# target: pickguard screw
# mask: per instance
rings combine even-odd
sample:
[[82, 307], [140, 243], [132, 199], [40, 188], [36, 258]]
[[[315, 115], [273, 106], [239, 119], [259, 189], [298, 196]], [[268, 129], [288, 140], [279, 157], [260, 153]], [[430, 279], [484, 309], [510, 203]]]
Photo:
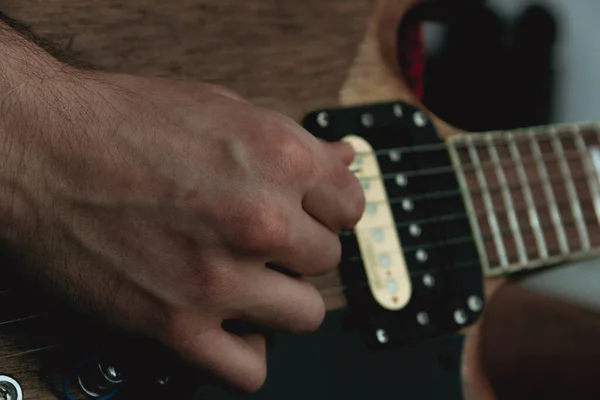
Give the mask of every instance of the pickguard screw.
[[427, 312], [419, 312], [416, 317], [417, 321], [420, 325], [424, 326], [428, 325], [430, 320], [429, 316]]
[[413, 120], [414, 124], [418, 127], [424, 127], [427, 123], [428, 121], [426, 116], [420, 111], [416, 111], [413, 115]]
[[469, 309], [474, 312], [478, 312], [482, 310], [483, 306], [483, 303], [480, 297], [473, 295], [474, 296], [470, 296], [467, 300], [467, 304]]
[[400, 161], [401, 161], [402, 155], [401, 151], [397, 149], [394, 149], [389, 152], [389, 157], [391, 161], [396, 163]]
[[409, 212], [413, 210], [414, 208], [414, 206], [413, 202], [409, 199], [404, 199], [402, 202], [402, 206], [403, 210]]
[[390, 340], [386, 331], [382, 329], [378, 329], [376, 332], [376, 336], [379, 343], [384, 344], [388, 342]]
[[408, 183], [408, 180], [404, 174], [397, 174], [395, 178], [395, 181], [398, 186], [402, 187], [406, 187]]
[[425, 287], [431, 288], [435, 286], [435, 277], [430, 274], [425, 274], [423, 277], [423, 283]]
[[461, 309], [457, 309], [454, 313], [453, 318], [454, 316], [454, 321], [459, 325], [464, 325], [466, 324], [468, 320], [467, 315], [465, 311]]
[[394, 114], [397, 118], [401, 118], [403, 115], [403, 110], [401, 105], [399, 104], [395, 104], [393, 108], [393, 112]]
[[365, 113], [361, 115], [361, 122], [364, 127], [369, 128], [373, 127], [374, 125], [374, 118], [372, 114], [368, 113]]
[[426, 262], [428, 259], [428, 255], [426, 251], [422, 249], [419, 249], [415, 254], [416, 260], [422, 263]]
[[316, 118], [317, 122], [320, 127], [325, 128], [329, 125], [329, 116], [327, 112], [323, 111], [318, 113]]
[[168, 384], [170, 380], [170, 377], [167, 375], [165, 375], [158, 378], [157, 377], [157, 382], [160, 386], [164, 386]]
[[416, 224], [411, 224], [409, 227], [409, 232], [412, 237], [418, 237], [421, 235], [422, 231], [420, 226]]

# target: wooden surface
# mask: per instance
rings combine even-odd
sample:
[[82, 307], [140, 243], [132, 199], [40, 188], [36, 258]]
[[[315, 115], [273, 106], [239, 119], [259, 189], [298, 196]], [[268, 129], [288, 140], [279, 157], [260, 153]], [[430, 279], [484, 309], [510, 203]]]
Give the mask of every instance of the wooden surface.
[[[82, 59], [104, 69], [127, 73], [206, 81], [227, 86], [254, 102], [277, 110], [299, 120], [308, 112], [318, 108], [392, 100], [413, 101], [412, 96], [400, 78], [396, 58], [396, 35], [398, 23], [406, 10], [416, 0], [248, 0], [244, 1], [222, 0], [5, 0], [0, 2], [2, 11], [12, 17], [30, 24], [39, 34], [60, 44]], [[48, 391], [40, 377], [40, 366], [34, 353], [26, 357], [2, 357], [29, 348], [13, 336], [5, 335], [0, 325], [0, 373], [6, 373], [21, 379], [28, 400], [56, 399]], [[329, 308], [342, 307], [345, 302], [340, 292], [332, 290], [325, 297]], [[315, 282], [320, 289], [340, 286], [339, 277], [335, 274]], [[46, 346], [43, 325], [35, 324], [28, 334], [34, 330]], [[435, 120], [443, 136], [452, 132], [448, 126]]]

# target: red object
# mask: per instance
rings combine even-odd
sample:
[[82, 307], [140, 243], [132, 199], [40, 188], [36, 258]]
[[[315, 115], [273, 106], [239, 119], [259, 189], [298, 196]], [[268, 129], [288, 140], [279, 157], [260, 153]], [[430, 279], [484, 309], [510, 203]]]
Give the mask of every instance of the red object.
[[425, 59], [424, 40], [421, 21], [409, 21], [404, 24], [399, 35], [399, 46], [398, 50], [400, 71], [410, 88], [418, 99], [422, 99], [424, 91], [424, 83], [423, 78], [425, 66]]

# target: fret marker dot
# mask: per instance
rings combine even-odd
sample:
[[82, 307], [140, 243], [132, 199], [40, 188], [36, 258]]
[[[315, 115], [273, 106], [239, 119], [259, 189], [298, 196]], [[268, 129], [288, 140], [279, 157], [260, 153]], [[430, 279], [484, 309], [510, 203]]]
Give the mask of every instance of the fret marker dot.
[[416, 224], [411, 224], [409, 227], [409, 232], [412, 237], [418, 237], [421, 235], [422, 231], [420, 226]]
[[424, 312], [418, 312], [416, 316], [417, 321], [420, 325], [425, 326], [429, 324], [430, 320], [428, 313]]
[[426, 251], [422, 249], [420, 249], [416, 251], [415, 256], [416, 260], [422, 263], [426, 262], [428, 259], [428, 255]]
[[385, 237], [383, 230], [379, 228], [374, 228], [372, 231], [372, 236], [374, 241], [378, 242], [382, 242], [384, 239], [384, 235]]
[[425, 274], [423, 277], [423, 283], [425, 287], [431, 288], [435, 286], [435, 277], [434, 277], [430, 274]]
[[391, 260], [388, 254], [381, 254], [379, 257], [379, 263], [382, 268], [389, 268], [391, 264]]
[[402, 187], [406, 187], [408, 183], [408, 181], [407, 177], [403, 174], [397, 174], [395, 178], [395, 181], [398, 186]]
[[458, 325], [464, 325], [467, 323], [468, 319], [467, 315], [465, 311], [461, 309], [457, 309], [453, 314], [454, 320]]
[[402, 160], [401, 159], [402, 154], [399, 150], [395, 149], [389, 152], [389, 157], [391, 161], [396, 163]]
[[365, 210], [367, 214], [371, 215], [375, 215], [377, 212], [377, 205], [372, 203], [370, 203], [366, 205]]
[[409, 212], [413, 210], [414, 208], [414, 206], [413, 202], [409, 199], [404, 199], [402, 202], [402, 206], [403, 210]]

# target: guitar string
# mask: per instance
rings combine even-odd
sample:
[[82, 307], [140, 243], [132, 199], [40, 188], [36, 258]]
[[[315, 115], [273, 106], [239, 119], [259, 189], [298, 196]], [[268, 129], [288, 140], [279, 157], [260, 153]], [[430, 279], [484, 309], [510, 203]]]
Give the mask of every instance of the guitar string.
[[[330, 287], [323, 289], [317, 289], [322, 296], [334, 295], [342, 292], [346, 290], [359, 290], [367, 287], [369, 283], [365, 281], [361, 281], [350, 285], [343, 285]], [[13, 357], [17, 357], [34, 353], [53, 349], [64, 346], [64, 342], [24, 351], [1, 356], [0, 359], [4, 359]], [[462, 269], [471, 268], [480, 265], [479, 259], [474, 260], [461, 263], [443, 270], [450, 270], [454, 271]], [[409, 276], [412, 278], [441, 271], [439, 268], [429, 268], [418, 271], [409, 271]], [[42, 318], [45, 314], [37, 314], [31, 316], [11, 320], [0, 323], [2, 325], [33, 319]], [[502, 231], [501, 233], [503, 237], [510, 234], [510, 231]], [[565, 221], [565, 225], [574, 224], [574, 221]], [[545, 229], [553, 226], [550, 224], [546, 224], [542, 226]], [[471, 236], [463, 238], [469, 240], [473, 240]], [[491, 235], [484, 235], [487, 239], [491, 238]], [[454, 239], [455, 242], [460, 239]]]
[[[469, 235], [450, 239], [410, 246], [404, 247], [403, 251], [409, 252], [414, 250], [442, 246], [449, 248], [474, 241], [473, 236]], [[43, 313], [38, 313], [30, 315], [0, 322], [0, 327], [3, 326], [29, 320], [38, 319], [48, 315]], [[439, 268], [423, 268], [419, 270], [410, 270], [408, 275], [412, 278], [421, 276], [438, 271]], [[478, 258], [475, 260], [461, 263], [461, 265], [452, 267], [452, 269], [458, 269], [473, 266], [475, 262], [480, 266]], [[347, 286], [335, 286], [319, 290], [321, 294], [322, 292], [340, 291], [350, 288]], [[552, 231], [553, 225], [550, 223], [543, 223], [539, 226], [547, 233]], [[512, 231], [508, 229], [504, 229], [499, 231], [503, 239], [508, 238], [512, 235]], [[340, 263], [356, 261], [362, 261], [361, 256], [352, 256], [342, 260]], [[576, 225], [576, 220], [566, 220], [562, 224], [567, 227]], [[484, 234], [481, 238], [487, 241], [493, 238], [493, 234]], [[353, 285], [368, 285], [368, 282], [358, 282]], [[589, 219], [585, 222], [595, 222], [595, 220]]]
[[[538, 142], [542, 141], [551, 140], [557, 136], [574, 136], [578, 134], [581, 136], [585, 135], [597, 137], [600, 133], [596, 124], [591, 125], [577, 125], [573, 131], [544, 131], [534, 128], [528, 128], [521, 130], [521, 132], [530, 131], [534, 133], [534, 137]], [[445, 142], [435, 143], [411, 146], [403, 146], [380, 149], [372, 151], [357, 152], [356, 155], [387, 155], [392, 151], [402, 154], [428, 152], [442, 150], [446, 150], [449, 145]], [[453, 144], [463, 147], [468, 147], [472, 143], [476, 144], [487, 143], [489, 139], [485, 132], [481, 135], [473, 134], [468, 134], [471, 143], [467, 143], [467, 141], [454, 141]], [[531, 137], [527, 135], [513, 135], [512, 139], [516, 142], [523, 142], [530, 143]], [[492, 138], [492, 143], [502, 145], [507, 143], [506, 141], [496, 140], [495, 142]], [[519, 132], [518, 131], [506, 131], [486, 132], [489, 133], [502, 133]], [[588, 132], [581, 131], [587, 128], [592, 130]]]
[[0, 360], [28, 355], [39, 352], [53, 349], [61, 347], [65, 345], [65, 343], [56, 343], [54, 344], [45, 346], [19, 352], [0, 356]]
[[[402, 154], [442, 150], [447, 150], [447, 143], [405, 147], [382, 149], [372, 152], [358, 152], [357, 155], [384, 155], [388, 154], [392, 151], [397, 151]], [[395, 179], [399, 173], [407, 175], [417, 175], [438, 174], [450, 172], [455, 172], [451, 166], [425, 169], [414, 171], [406, 171], [395, 173], [389, 173], [383, 174], [379, 177], [362, 177], [362, 179]], [[506, 161], [502, 161], [498, 163], [490, 162], [483, 162], [478, 166], [468, 165], [463, 167], [463, 171], [480, 169], [484, 169], [490, 166], [494, 168], [508, 165], [515, 167], [515, 162]], [[0, 358], [3, 359], [30, 354], [62, 346], [64, 344], [55, 344], [34, 349], [2, 356]], [[32, 319], [41, 318], [44, 314], [34, 314], [25, 317], [17, 318], [8, 321], [0, 322], [0, 325], [12, 324]], [[557, 161], [565, 159], [569, 160], [569, 156], [576, 151], [565, 151], [565, 157], [560, 158], [554, 154], [550, 156], [546, 153], [541, 159], [543, 161]], [[339, 286], [318, 290], [322, 294], [330, 293], [334, 291], [340, 291], [347, 290], [349, 286]], [[540, 159], [532, 156], [526, 156], [518, 160], [522, 163], [539, 162]], [[512, 186], [508, 185], [504, 186], [499, 186], [488, 188], [491, 190], [501, 190]], [[514, 141], [529, 141], [531, 138], [516, 136]], [[411, 272], [409, 276], [425, 275], [427, 271]], [[575, 132], [558, 131], [557, 135], [568, 134], [575, 134]], [[540, 137], [535, 138], [539, 140], [552, 140], [552, 137]], [[472, 236], [454, 239], [454, 241], [464, 239], [473, 240]], [[500, 231], [503, 239], [506, 234], [512, 234], [512, 232]], [[530, 184], [543, 184], [542, 179], [535, 182], [527, 182]], [[463, 147], [469, 147], [468, 143], [456, 143]], [[9, 293], [9, 291], [2, 290], [0, 294], [4, 294]], [[452, 194], [462, 194], [459, 189]], [[447, 191], [442, 194], [447, 195], [453, 191]], [[562, 221], [565, 225], [569, 225], [569, 221]], [[586, 174], [576, 175], [578, 179]], [[436, 196], [435, 192], [426, 197]], [[360, 282], [361, 285], [366, 285], [368, 282]], [[486, 235], [488, 239], [493, 235]], [[550, 180], [546, 181], [550, 183], [554, 183]], [[544, 225], [543, 229], [547, 229]]]
[[[431, 242], [421, 245], [403, 247], [402, 250], [408, 252], [419, 249], [425, 249], [433, 247], [443, 246], [453, 241], [454, 244], [474, 242], [473, 236], [463, 236], [446, 241]], [[345, 290], [354, 288], [354, 283], [352, 286], [344, 285], [328, 287], [323, 289], [318, 289], [321, 294], [333, 294], [341, 292]], [[504, 229], [499, 231], [502, 239], [506, 244], [507, 240], [515, 239], [511, 229]], [[552, 223], [541, 223], [540, 226], [545, 234], [549, 233], [550, 235], [554, 232], [554, 227]], [[431, 273], [431, 268], [420, 273], [409, 273], [410, 278]], [[359, 255], [354, 257], [349, 257], [341, 262], [363, 261]], [[563, 222], [564, 227], [572, 227], [578, 223], [574, 220], [568, 220]], [[486, 242], [492, 243], [490, 240], [494, 238], [493, 234], [486, 234], [481, 237]], [[364, 286], [368, 285], [368, 282], [358, 282], [357, 285]], [[539, 256], [531, 259], [529, 261], [543, 260]], [[585, 221], [592, 223], [597, 220], [590, 218]], [[496, 263], [500, 260], [490, 259], [492, 265]], [[560, 252], [558, 242], [554, 250]], [[477, 265], [480, 265], [480, 261], [476, 260]], [[450, 248], [448, 245], [444, 247]]]
[[[411, 220], [398, 222], [395, 222], [391, 225], [374, 226], [370, 228], [378, 228], [382, 229], [394, 227], [397, 228], [404, 228], [409, 227], [412, 225], [422, 226], [424, 225], [460, 219], [470, 219], [466, 212], [460, 213], [452, 213], [444, 214], [438, 217], [430, 217]], [[556, 206], [570, 206], [569, 200], [556, 200]], [[339, 233], [341, 237], [354, 235], [354, 230], [344, 230]], [[524, 206], [519, 207], [513, 207], [513, 211], [517, 212], [528, 211], [530, 207]], [[480, 212], [472, 215], [477, 219], [488, 216], [487, 212]], [[504, 208], [497, 208], [495, 213], [498, 214], [510, 211]], [[592, 220], [588, 218], [587, 222], [593, 223], [597, 223], [596, 219]], [[529, 226], [529, 221], [525, 223]], [[568, 214], [572, 213], [569, 209]]]
[[[518, 164], [512, 160], [504, 160], [496, 163], [491, 161], [484, 161], [477, 165], [468, 164], [460, 166], [464, 172], [472, 172], [478, 170], [487, 170], [496, 171], [496, 167], [508, 167], [517, 168], [519, 164], [532, 164], [540, 161], [549, 162], [559, 162], [563, 160], [572, 161], [581, 160], [581, 154], [576, 150], [565, 150], [565, 158], [555, 154], [551, 154], [545, 153], [542, 157], [530, 156], [521, 157]], [[357, 178], [367, 180], [380, 180], [384, 181], [397, 179], [399, 174], [407, 177], [414, 176], [441, 175], [455, 172], [454, 168], [451, 164], [447, 166], [442, 166], [411, 170], [392, 172], [386, 172], [377, 176], [362, 176]]]
[[[387, 199], [367, 202], [370, 204], [383, 204], [387, 203], [394, 204], [400, 203], [406, 200], [422, 200], [444, 198], [456, 196], [462, 196], [463, 192], [459, 189], [450, 189], [431, 193], [427, 192], [410, 196], [398, 196]], [[521, 185], [516, 183], [514, 184], [506, 185], [488, 186], [488, 192], [500, 192], [507, 189], [520, 189]], [[547, 179], [540, 179], [527, 186], [541, 186], [548, 183], [551, 184], [561, 183], [562, 179], [555, 180]], [[575, 175], [572, 175], [572, 181], [577, 182], [589, 179], [586, 174], [579, 174]], [[484, 190], [477, 188], [475, 189], [469, 189], [469, 194], [474, 195], [478, 195], [484, 193]], [[443, 217], [444, 215], [439, 216]]]
[[[468, 218], [467, 213], [456, 213], [452, 214], [446, 214], [436, 217], [394, 223], [394, 226], [400, 228], [416, 223], [422, 224], [435, 223], [448, 219]], [[439, 192], [431, 194], [425, 194], [420, 196], [404, 197], [393, 198], [389, 200], [391, 203], [408, 198], [414, 199], [425, 198], [449, 196], [459, 195], [462, 193], [458, 190], [454, 191]], [[525, 206], [521, 207], [516, 207], [513, 211], [524, 211], [528, 210], [528, 207]], [[563, 206], [570, 204], [566, 201], [558, 201], [556, 205]], [[488, 213], [482, 212], [475, 215], [476, 218], [485, 217]], [[497, 213], [509, 211], [505, 209], [500, 209], [496, 209]], [[9, 291], [1, 290], [0, 294], [10, 293]], [[353, 234], [353, 231], [345, 231], [349, 234]], [[492, 189], [501, 189], [501, 186], [499, 186]], [[538, 203], [533, 205], [538, 209]], [[540, 182], [534, 182], [535, 185]], [[9, 321], [3, 322], [8, 324]], [[589, 220], [585, 222], [590, 222]]]

